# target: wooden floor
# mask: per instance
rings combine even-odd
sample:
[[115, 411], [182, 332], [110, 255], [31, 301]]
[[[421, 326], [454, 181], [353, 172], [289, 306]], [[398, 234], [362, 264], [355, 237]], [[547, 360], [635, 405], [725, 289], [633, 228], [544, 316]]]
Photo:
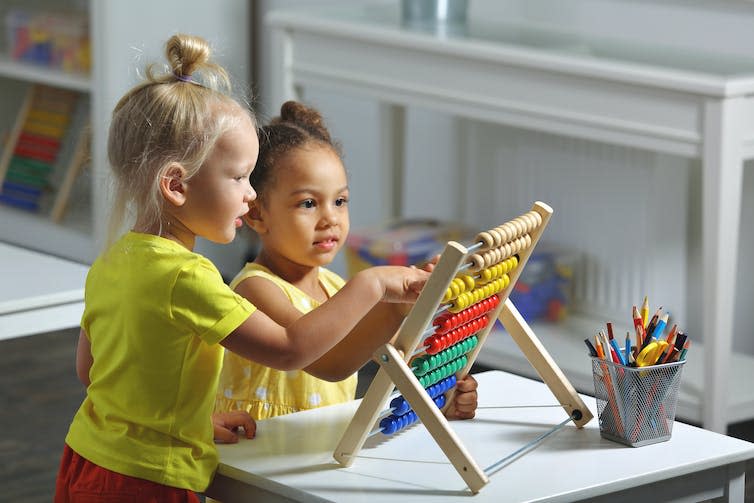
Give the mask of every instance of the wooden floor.
[[[65, 435], [72, 417], [84, 396], [84, 391], [75, 374], [75, 349], [78, 333], [75, 329], [4, 341], [0, 342], [0, 453], [0, 502], [49, 503], [54, 493], [54, 484]], [[754, 421], [733, 425], [728, 434], [754, 442]], [[754, 501], [754, 461], [747, 466], [746, 502]], [[372, 364], [363, 369], [359, 392], [363, 393], [365, 383], [376, 367]]]

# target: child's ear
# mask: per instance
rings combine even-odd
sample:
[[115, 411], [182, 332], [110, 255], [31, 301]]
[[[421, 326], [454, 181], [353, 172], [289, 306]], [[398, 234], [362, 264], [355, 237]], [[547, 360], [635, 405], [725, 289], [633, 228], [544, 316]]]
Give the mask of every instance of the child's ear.
[[159, 184], [160, 190], [165, 200], [175, 206], [182, 206], [186, 200], [186, 171], [179, 163], [174, 163], [168, 166], [161, 177]]
[[249, 210], [243, 217], [244, 222], [257, 233], [260, 234], [264, 233], [267, 229], [266, 224], [262, 216], [261, 209], [257, 201], [252, 201], [249, 206]]

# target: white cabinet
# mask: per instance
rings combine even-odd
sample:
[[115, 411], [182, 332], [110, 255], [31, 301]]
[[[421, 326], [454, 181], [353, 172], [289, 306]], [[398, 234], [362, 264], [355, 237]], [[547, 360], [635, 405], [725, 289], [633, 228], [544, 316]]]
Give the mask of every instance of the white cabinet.
[[[473, 1], [466, 33], [443, 35], [430, 30], [412, 30], [401, 24], [397, 2], [329, 9], [280, 10], [267, 18], [275, 50], [269, 85], [275, 103], [325, 90], [379, 101], [381, 113], [378, 144], [393, 175], [384, 203], [399, 216], [418, 208], [414, 200], [431, 201], [424, 205], [433, 213], [442, 205], [457, 208], [459, 216], [484, 228], [529, 207], [521, 201], [523, 193], [550, 203], [572, 222], [570, 238], [601, 260], [589, 271], [591, 306], [581, 306], [587, 314], [597, 315], [600, 328], [610, 313], [595, 313], [610, 304], [628, 315], [631, 302], [640, 303], [639, 291], [649, 293], [652, 302], [669, 302], [664, 293], [672, 281], [678, 298], [671, 300], [686, 310], [678, 315], [696, 319], [693, 356], [697, 366], [688, 366], [679, 403], [679, 416], [723, 432], [728, 423], [754, 417], [754, 396], [748, 383], [754, 374], [754, 358], [732, 352], [744, 162], [754, 158], [754, 60], [749, 53], [754, 6], [748, 3], [705, 1], [681, 5], [679, 3], [582, 0], [566, 4], [557, 1]], [[438, 178], [434, 163], [422, 163], [409, 149], [427, 133], [411, 126], [413, 108], [425, 108], [460, 119], [457, 174]], [[516, 130], [542, 135], [542, 142], [554, 144], [564, 138], [618, 147], [616, 169], [622, 165], [639, 167], [633, 174], [618, 171], [611, 181], [594, 182], [605, 177], [602, 156], [583, 167], [580, 189], [585, 182], [594, 194], [587, 199], [560, 170], [566, 164], [588, 157], [567, 148], [533, 152], [543, 163], [522, 164], [530, 146], [510, 132]], [[568, 327], [536, 330], [541, 338], [561, 344], [562, 357], [556, 359], [587, 391], [591, 383], [582, 339], [594, 333], [595, 318], [574, 317]], [[632, 240], [623, 249], [612, 238], [620, 235], [624, 240], [633, 237], [634, 227], [623, 223], [616, 208], [633, 205], [637, 199], [630, 189], [648, 182], [639, 222], [649, 224], [639, 229], [643, 236], [639, 246]], [[489, 362], [513, 370], [510, 352], [502, 346]], [[668, 235], [664, 227], [677, 220], [697, 233], [694, 241], [674, 226]], [[493, 152], [477, 147], [479, 137], [497, 133]], [[563, 181], [552, 193], [543, 190], [545, 177]], [[605, 199], [605, 187], [624, 199], [618, 202]], [[446, 148], [440, 141], [430, 143], [424, 153]], [[615, 267], [616, 274], [602, 273], [604, 263]], [[594, 203], [585, 212], [580, 197]], [[618, 262], [613, 250], [619, 250], [627, 259]], [[698, 32], [721, 35], [699, 39]], [[678, 261], [669, 251], [683, 252]], [[453, 197], [443, 197], [451, 186]]]
[[[172, 0], [160, 1], [134, 0], [127, 2], [108, 0], [65, 0], [56, 2], [40, 0], [29, 5], [52, 10], [81, 9], [88, 15], [91, 44], [91, 74], [78, 75], [13, 61], [5, 55], [0, 56], [0, 110], [5, 118], [16, 115], [26, 87], [31, 84], [43, 84], [77, 91], [87, 96], [92, 136], [90, 165], [79, 181], [79, 191], [73, 195], [68, 213], [60, 224], [53, 223], [47, 216], [0, 205], [0, 240], [89, 264], [97, 254], [106, 239], [109, 204], [109, 171], [106, 154], [107, 133], [111, 111], [121, 95], [139, 80], [139, 75], [147, 63], [164, 61], [164, 42], [175, 33], [182, 32], [203, 36], [212, 43], [218, 61], [227, 68], [240, 88], [250, 88], [248, 80], [250, 57], [250, 16], [248, 3], [234, 0], [204, 2], [193, 0]], [[7, 119], [1, 119], [0, 126], [6, 133], [11, 126]]]

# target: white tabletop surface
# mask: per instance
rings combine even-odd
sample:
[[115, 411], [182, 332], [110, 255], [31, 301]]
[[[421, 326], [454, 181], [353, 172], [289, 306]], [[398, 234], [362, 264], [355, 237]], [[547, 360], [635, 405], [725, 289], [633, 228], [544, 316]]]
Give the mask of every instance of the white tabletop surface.
[[[257, 437], [234, 445], [219, 445], [221, 463], [218, 473], [299, 501], [362, 501], [377, 502], [416, 501], [427, 502], [468, 497], [472, 494], [424, 427], [415, 425], [392, 437], [375, 436], [370, 439], [351, 467], [342, 469], [332, 458], [333, 450], [356, 408], [356, 402], [259, 421]], [[581, 430], [570, 424], [490, 475], [490, 482], [473, 499], [474, 503], [509, 501], [573, 501], [598, 496], [754, 458], [754, 444], [675, 422], [670, 441], [633, 449], [600, 437], [594, 398], [585, 396], [585, 401], [596, 417]], [[480, 387], [480, 408], [474, 420], [451, 422], [452, 426], [479, 466], [485, 469], [546, 432], [566, 418], [565, 413], [560, 407], [510, 408], [517, 405], [551, 405], [557, 403], [543, 383], [498, 371], [476, 374]], [[636, 501], [647, 500], [645, 494]], [[585, 355], [584, 366], [590, 365]]]
[[83, 311], [84, 287], [89, 266], [23, 248], [0, 242], [0, 323], [0, 340], [7, 338], [77, 326]]

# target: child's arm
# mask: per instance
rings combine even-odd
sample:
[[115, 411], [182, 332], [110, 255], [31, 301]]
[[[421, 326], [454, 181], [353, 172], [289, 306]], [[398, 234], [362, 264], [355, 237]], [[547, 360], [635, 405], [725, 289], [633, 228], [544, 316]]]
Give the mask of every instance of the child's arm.
[[88, 387], [90, 383], [89, 372], [93, 362], [93, 358], [91, 354], [91, 349], [90, 342], [86, 333], [83, 328], [81, 328], [77, 345], [76, 356], [76, 371], [79, 379], [85, 387]]
[[[407, 303], [381, 303], [374, 307], [359, 323], [349, 335], [318, 360], [304, 370], [323, 379], [334, 382], [344, 379], [355, 372], [371, 359], [373, 353], [380, 345], [389, 341], [396, 333], [402, 322], [411, 310], [413, 304]], [[431, 273], [439, 259], [439, 254], [423, 264], [420, 268]]]
[[[380, 302], [369, 311], [349, 334], [319, 359], [303, 370], [321, 379], [333, 382], [342, 380], [353, 374], [367, 362], [379, 345], [390, 340], [406, 315], [404, 307], [412, 304], [404, 304]], [[278, 324], [287, 327], [304, 315], [293, 306], [287, 296], [268, 279], [255, 275], [243, 281], [236, 287], [236, 291], [243, 296]]]
[[381, 345], [389, 341], [395, 334], [405, 317], [405, 312], [401, 307], [409, 304], [398, 304], [380, 303], [372, 308], [348, 335], [319, 359], [303, 370], [322, 379], [333, 382], [343, 380], [357, 371], [367, 362], [371, 359], [374, 352]]
[[[381, 266], [359, 272], [338, 292], [330, 299], [319, 307], [295, 320], [287, 327], [282, 326], [261, 310], [254, 311], [241, 325], [222, 341], [223, 346], [239, 355], [267, 366], [281, 370], [289, 370], [306, 368], [321, 357], [350, 333], [375, 305], [381, 302], [414, 302], [430, 273], [418, 269], [396, 266]], [[245, 293], [239, 289], [241, 296]]]

